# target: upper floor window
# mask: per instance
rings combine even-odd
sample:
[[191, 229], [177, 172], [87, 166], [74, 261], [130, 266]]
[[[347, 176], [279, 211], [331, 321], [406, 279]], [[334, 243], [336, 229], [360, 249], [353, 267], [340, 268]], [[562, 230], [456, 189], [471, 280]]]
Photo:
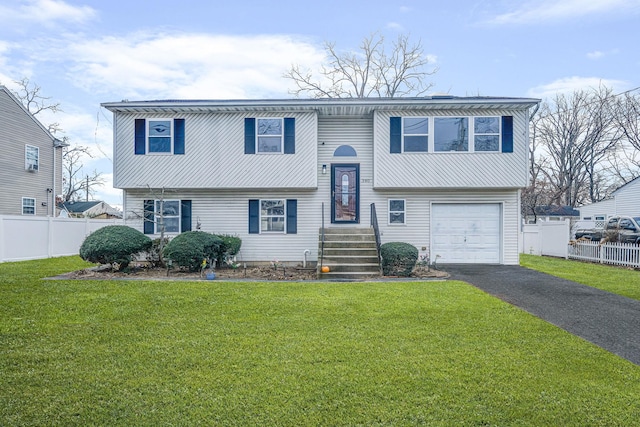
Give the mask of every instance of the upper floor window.
[[501, 121], [499, 117], [474, 117], [474, 151], [498, 152], [500, 148], [500, 123]]
[[245, 134], [244, 143], [245, 145], [244, 150], [245, 154], [254, 154], [258, 153], [269, 154], [295, 154], [295, 118], [245, 118], [244, 122]]
[[172, 120], [168, 119], [151, 119], [147, 121], [148, 127], [148, 153], [171, 153], [172, 149], [173, 131]]
[[34, 198], [23, 197], [22, 200], [22, 214], [25, 215], [35, 215], [36, 211], [36, 199]]
[[403, 120], [403, 152], [428, 152], [429, 119], [428, 117], [405, 117]]
[[274, 119], [272, 118], [263, 119], [259, 118], [257, 121], [257, 153], [282, 153], [283, 141], [283, 120], [279, 118]]
[[153, 154], [185, 154], [185, 119], [173, 119], [153, 118], [151, 119], [135, 119], [135, 147], [134, 151], [136, 155]]
[[25, 168], [30, 171], [37, 171], [39, 168], [39, 148], [34, 146], [26, 145], [25, 148]]
[[436, 117], [434, 120], [434, 152], [440, 152], [461, 151], [465, 152], [469, 150], [468, 137], [469, 132], [468, 125], [468, 117]]
[[513, 153], [513, 116], [463, 116], [461, 117], [390, 117], [390, 153], [423, 152], [492, 152]]

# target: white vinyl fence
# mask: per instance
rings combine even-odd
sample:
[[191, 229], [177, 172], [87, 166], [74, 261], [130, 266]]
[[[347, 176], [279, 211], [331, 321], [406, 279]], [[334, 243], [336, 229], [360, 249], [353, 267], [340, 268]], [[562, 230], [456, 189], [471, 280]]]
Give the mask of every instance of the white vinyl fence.
[[527, 224], [522, 226], [522, 234], [521, 243], [522, 241], [521, 253], [536, 255], [543, 255], [567, 258], [568, 254], [568, 245], [570, 238], [570, 223], [567, 219], [566, 221], [556, 221], [540, 222], [536, 224]]
[[571, 243], [568, 247], [568, 258], [573, 259], [623, 266], [636, 267], [640, 267], [640, 245], [621, 243], [608, 243], [600, 244], [599, 242], [583, 241], [577, 241]]
[[13, 216], [0, 215], [0, 262], [11, 261], [18, 261], [72, 255], [78, 254], [80, 247], [86, 236], [98, 229], [108, 225], [123, 224], [122, 220], [110, 220], [88, 219], [41, 217]]

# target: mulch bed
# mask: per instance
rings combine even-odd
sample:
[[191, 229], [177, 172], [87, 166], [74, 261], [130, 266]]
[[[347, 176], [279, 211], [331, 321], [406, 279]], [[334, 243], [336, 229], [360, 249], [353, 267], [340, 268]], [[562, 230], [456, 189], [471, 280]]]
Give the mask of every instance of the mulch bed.
[[[138, 267], [130, 268], [125, 271], [113, 271], [110, 265], [105, 265], [71, 272], [55, 277], [61, 279], [116, 280], [207, 280], [205, 274], [176, 269]], [[280, 267], [276, 269], [268, 266], [244, 267], [234, 269], [230, 268], [216, 269], [215, 274], [215, 280], [242, 280], [283, 281], [307, 281], [318, 280], [315, 268], [290, 267], [284, 268]], [[417, 267], [410, 278], [421, 279], [448, 278], [448, 273], [438, 270], [428, 269]], [[386, 276], [375, 279], [398, 279], [398, 276]]]

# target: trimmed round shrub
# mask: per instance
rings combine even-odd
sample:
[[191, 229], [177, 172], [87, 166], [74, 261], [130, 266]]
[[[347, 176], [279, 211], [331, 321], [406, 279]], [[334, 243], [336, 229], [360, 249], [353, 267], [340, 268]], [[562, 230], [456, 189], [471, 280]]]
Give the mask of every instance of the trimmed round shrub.
[[131, 261], [134, 254], [150, 249], [153, 241], [147, 236], [137, 230], [127, 226], [115, 225], [111, 225], [99, 229], [86, 237], [80, 249], [79, 254], [82, 259], [89, 262], [105, 264], [109, 264], [118, 263], [120, 269], [125, 268]]
[[391, 242], [381, 245], [382, 270], [384, 275], [391, 276], [410, 276], [418, 258], [419, 253], [417, 248], [407, 243], [399, 242]]
[[169, 259], [178, 266], [188, 268], [192, 271], [197, 270], [201, 265], [204, 258], [210, 260], [215, 259], [222, 242], [220, 238], [212, 234], [200, 231], [188, 231], [178, 235], [171, 240], [164, 249], [163, 256], [165, 260]]
[[222, 266], [226, 260], [225, 257], [232, 257], [238, 253], [241, 247], [242, 241], [239, 237], [230, 235], [215, 235], [221, 240], [221, 244], [218, 252], [216, 255], [217, 265]]

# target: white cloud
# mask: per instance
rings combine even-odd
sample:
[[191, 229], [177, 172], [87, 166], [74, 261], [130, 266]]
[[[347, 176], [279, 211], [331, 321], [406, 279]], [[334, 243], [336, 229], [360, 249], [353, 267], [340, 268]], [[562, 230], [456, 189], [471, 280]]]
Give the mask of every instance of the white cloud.
[[294, 63], [316, 70], [324, 57], [324, 51], [307, 41], [281, 35], [233, 36], [198, 34], [163, 34], [139, 33], [118, 37], [107, 37], [100, 39], [75, 42], [71, 41], [61, 47], [48, 49], [42, 53], [50, 61], [64, 61], [67, 65], [68, 78], [87, 92], [119, 94], [120, 98], [136, 99], [185, 98], [242, 98], [271, 96], [275, 94], [281, 97], [286, 95], [292, 83], [281, 76]]
[[605, 55], [604, 52], [598, 51], [592, 51], [594, 52], [590, 52], [586, 55], [588, 59], [596, 60], [601, 58]]
[[587, 58], [591, 60], [598, 60], [603, 58], [606, 56], [614, 55], [619, 54], [620, 50], [616, 48], [617, 49], [612, 49], [608, 51], [603, 51], [595, 50], [597, 51], [588, 52], [586, 55]]
[[95, 18], [97, 14], [95, 10], [88, 6], [74, 6], [62, 0], [30, 0], [22, 3], [17, 7], [0, 5], [0, 22], [3, 26], [15, 29], [24, 29], [24, 26], [33, 25], [43, 25], [46, 27], [51, 27], [58, 23], [73, 24], [83, 23]]
[[546, 98], [553, 98], [556, 94], [561, 93], [565, 94], [580, 90], [587, 90], [604, 86], [612, 89], [616, 92], [621, 92], [628, 88], [628, 83], [620, 80], [606, 79], [595, 77], [585, 77], [573, 76], [558, 79], [550, 83], [544, 84], [533, 88], [528, 91], [528, 95], [532, 97], [545, 99]]
[[403, 31], [404, 29], [404, 27], [400, 24], [396, 22], [390, 22], [386, 24], [386, 28], [391, 29], [397, 31]]
[[581, 0], [541, 0], [539, 1], [528, 1], [517, 9], [497, 16], [490, 20], [489, 23], [496, 24], [518, 24], [541, 23], [552, 21], [559, 21], [569, 19], [574, 19], [579, 16], [594, 15], [612, 12], [626, 12], [637, 13], [640, 6], [640, 0], [591, 0], [587, 1]]

